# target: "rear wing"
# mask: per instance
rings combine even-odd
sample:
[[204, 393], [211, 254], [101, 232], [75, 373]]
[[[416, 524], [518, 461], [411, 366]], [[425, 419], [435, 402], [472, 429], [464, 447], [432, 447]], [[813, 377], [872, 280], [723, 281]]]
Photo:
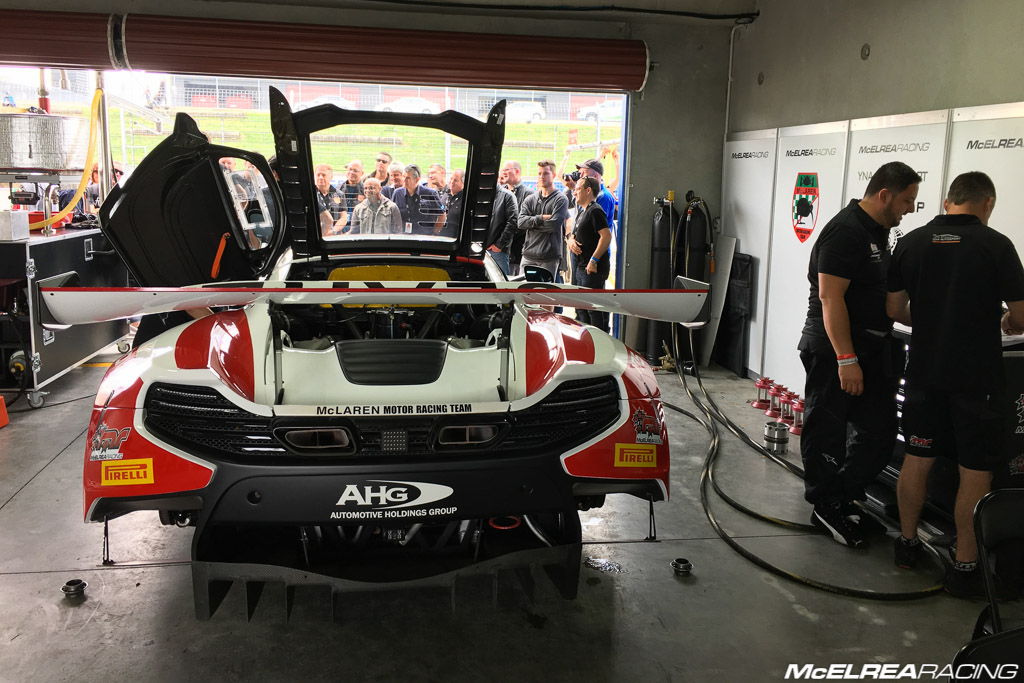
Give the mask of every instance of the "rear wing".
[[522, 304], [570, 307], [672, 322], [692, 322], [702, 314], [708, 300], [708, 284], [677, 277], [677, 289], [653, 290], [600, 290], [560, 284], [527, 282], [280, 282], [228, 282], [179, 288], [127, 288], [41, 287], [39, 297], [43, 310], [42, 323], [50, 328], [120, 319], [158, 313], [208, 307], [241, 306], [258, 302], [272, 302], [278, 304], [419, 305], [470, 304]]

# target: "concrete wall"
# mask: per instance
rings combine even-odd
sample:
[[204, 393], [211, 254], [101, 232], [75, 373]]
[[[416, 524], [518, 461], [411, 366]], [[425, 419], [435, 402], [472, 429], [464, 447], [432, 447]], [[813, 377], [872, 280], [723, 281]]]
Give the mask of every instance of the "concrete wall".
[[[649, 278], [650, 225], [653, 208], [651, 198], [673, 188], [681, 195], [690, 188], [704, 195], [716, 215], [720, 201], [721, 156], [730, 23], [627, 15], [597, 18], [583, 13], [577, 19], [522, 17], [511, 18], [483, 12], [426, 10], [407, 7], [401, 11], [359, 10], [260, 2], [204, 2], [185, 0], [171, 4], [158, 0], [52, 0], [46, 9], [83, 12], [157, 14], [307, 23], [330, 23], [366, 26], [543, 35], [551, 36], [551, 50], [559, 51], [558, 37], [594, 37], [593, 55], [566, 54], [565, 69], [600, 68], [600, 39], [633, 37], [647, 42], [651, 60], [656, 63], [643, 93], [634, 96], [630, 113], [632, 144], [626, 177], [630, 185], [627, 203], [626, 287], [647, 287]], [[750, 11], [752, 0], [734, 0], [721, 11]], [[23, 1], [0, 0], [0, 7], [38, 8]], [[509, 55], [508, 68], [515, 69], [514, 55]]]
[[686, 191], [692, 189], [706, 199], [713, 215], [720, 215], [722, 154], [728, 62], [729, 24], [643, 24], [635, 26], [631, 37], [646, 41], [655, 66], [642, 93], [634, 96], [631, 111], [631, 142], [629, 176], [626, 287], [648, 287], [652, 220], [655, 209], [652, 200], [655, 195], [663, 197], [667, 190], [676, 190], [676, 206], [681, 209]]
[[[1019, 72], [1024, 64], [1024, 43], [1019, 32], [1024, 23], [1024, 4], [1018, 0], [861, 0], [857, 2], [827, 0], [811, 3], [793, 0], [759, 1], [760, 18], [739, 33], [736, 44], [731, 122], [730, 131], [743, 131], [883, 115], [1024, 100], [1024, 80]], [[870, 57], [861, 59], [861, 49], [866, 42], [870, 47]], [[758, 73], [764, 73], [763, 84], [758, 85]]]

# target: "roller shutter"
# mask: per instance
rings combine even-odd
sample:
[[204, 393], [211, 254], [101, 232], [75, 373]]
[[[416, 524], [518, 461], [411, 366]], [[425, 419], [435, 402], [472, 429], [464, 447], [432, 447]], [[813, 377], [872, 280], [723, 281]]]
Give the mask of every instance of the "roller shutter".
[[[586, 39], [259, 22], [147, 15], [116, 15], [0, 10], [0, 22], [5, 28], [0, 63], [36, 66], [98, 69], [127, 68], [159, 72], [422, 85], [636, 91], [642, 88], [649, 68], [646, 46], [642, 41], [600, 39], [601, 57], [594, 69], [565, 69], [565, 55], [593, 51], [594, 39]], [[508, 54], [516, 54], [514, 67], [508, 68]], [[381, 60], [381, 46], [387, 46], [387, 60]]]

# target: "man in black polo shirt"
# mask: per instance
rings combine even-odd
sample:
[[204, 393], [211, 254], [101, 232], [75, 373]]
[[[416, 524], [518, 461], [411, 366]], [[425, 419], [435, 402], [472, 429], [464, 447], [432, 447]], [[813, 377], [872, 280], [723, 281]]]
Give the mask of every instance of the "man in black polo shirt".
[[[959, 486], [954, 513], [957, 532], [955, 562], [944, 583], [947, 591], [963, 598], [984, 596], [983, 580], [976, 569], [977, 549], [973, 526], [973, 509], [980, 498], [991, 489], [992, 471], [1005, 462], [999, 443], [1003, 430], [998, 401], [1005, 387], [1001, 356], [1000, 321], [1004, 331], [1024, 329], [1024, 270], [1011, 240], [986, 225], [996, 200], [994, 184], [986, 174], [972, 171], [954, 178], [944, 204], [946, 213], [900, 239], [893, 255], [888, 282], [887, 311], [895, 320], [913, 326], [902, 420], [907, 449], [897, 486], [901, 531], [895, 545], [896, 566], [912, 568], [922, 551], [916, 531], [926, 493], [927, 477], [937, 455], [952, 457], [958, 462]], [[1006, 301], [1010, 311], [1003, 315], [1001, 302]]]
[[811, 251], [808, 276], [810, 283], [808, 314], [798, 348], [806, 371], [805, 420], [800, 448], [805, 470], [805, 499], [814, 506], [811, 523], [829, 532], [837, 543], [853, 547], [864, 546], [864, 535], [871, 521], [852, 501], [865, 499], [864, 487], [883, 469], [892, 451], [896, 434], [896, 392], [902, 352], [891, 336], [891, 322], [885, 312], [889, 230], [900, 223], [902, 216], [913, 211], [921, 178], [912, 168], [898, 161], [881, 166], [870, 180], [863, 199], [853, 201], [828, 222]]

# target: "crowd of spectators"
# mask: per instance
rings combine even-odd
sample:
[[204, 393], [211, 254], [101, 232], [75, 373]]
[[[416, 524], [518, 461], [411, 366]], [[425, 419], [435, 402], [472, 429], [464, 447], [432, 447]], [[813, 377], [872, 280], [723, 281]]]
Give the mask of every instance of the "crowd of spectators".
[[[523, 166], [516, 160], [505, 160], [500, 169], [491, 220], [494, 242], [484, 247], [507, 275], [519, 275], [526, 265], [547, 269], [555, 282], [569, 282], [602, 288], [607, 278], [612, 227], [617, 219], [618, 201], [603, 181], [604, 169], [601, 159], [588, 159], [560, 177], [565, 190], [556, 187], [558, 175], [555, 162], [546, 159], [537, 164], [536, 190], [523, 181]], [[361, 160], [352, 160], [346, 165], [344, 176], [335, 180], [332, 166], [319, 163], [314, 173], [324, 238], [363, 234], [401, 234], [456, 238], [462, 217], [465, 178], [463, 170], [448, 171], [442, 163], [432, 163], [424, 171], [417, 163], [401, 164], [388, 152], [377, 153], [373, 170], [366, 174]], [[595, 206], [602, 215], [593, 215]]]

